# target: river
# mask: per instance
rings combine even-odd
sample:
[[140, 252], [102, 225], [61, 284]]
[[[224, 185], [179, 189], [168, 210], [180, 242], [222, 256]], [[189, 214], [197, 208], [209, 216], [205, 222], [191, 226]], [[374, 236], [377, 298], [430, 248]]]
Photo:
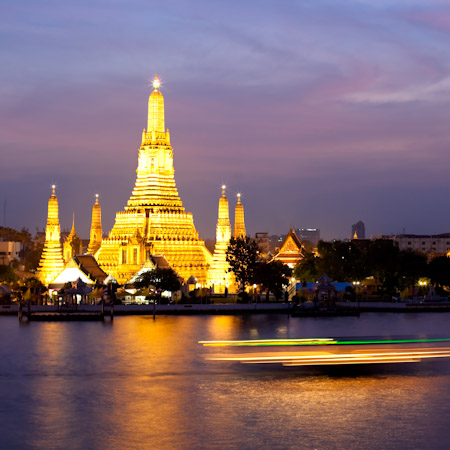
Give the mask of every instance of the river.
[[322, 368], [289, 368], [276, 365], [253, 365], [207, 360], [206, 356], [217, 350], [200, 346], [198, 340], [208, 340], [395, 335], [438, 335], [449, 338], [450, 313], [365, 313], [359, 317], [315, 318], [290, 318], [286, 315], [220, 316], [157, 316], [155, 321], [149, 316], [115, 317], [114, 322], [32, 323], [19, 325], [17, 317], [0, 317], [0, 447], [7, 449], [134, 449], [143, 448], [166, 449], [438, 449], [448, 448], [450, 409], [450, 359], [391, 365], [349, 366], [339, 371]]

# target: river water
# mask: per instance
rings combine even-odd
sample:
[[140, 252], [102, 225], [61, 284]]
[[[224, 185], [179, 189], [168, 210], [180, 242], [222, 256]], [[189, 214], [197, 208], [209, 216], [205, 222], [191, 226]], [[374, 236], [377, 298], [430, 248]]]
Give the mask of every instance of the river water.
[[348, 366], [340, 371], [321, 368], [291, 368], [269, 365], [251, 365], [207, 360], [206, 356], [217, 350], [197, 344], [199, 340], [395, 335], [436, 335], [450, 337], [449, 314], [412, 314], [366, 313], [360, 317], [324, 318], [290, 318], [284, 315], [222, 316], [157, 316], [155, 321], [149, 316], [116, 317], [114, 322], [34, 323], [19, 325], [17, 317], [0, 317], [0, 447], [7, 449], [133, 449], [144, 448], [167, 449], [429, 449], [450, 448], [450, 359], [407, 364], [360, 366]]

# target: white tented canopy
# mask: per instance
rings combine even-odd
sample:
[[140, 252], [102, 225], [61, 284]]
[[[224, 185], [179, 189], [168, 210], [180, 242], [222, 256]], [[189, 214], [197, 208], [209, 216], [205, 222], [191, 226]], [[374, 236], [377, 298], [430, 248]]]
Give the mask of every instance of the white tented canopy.
[[57, 277], [51, 284], [64, 284], [68, 282], [76, 282], [79, 278], [85, 283], [89, 285], [95, 284], [93, 280], [92, 280], [82, 271], [77, 267], [66, 267]]

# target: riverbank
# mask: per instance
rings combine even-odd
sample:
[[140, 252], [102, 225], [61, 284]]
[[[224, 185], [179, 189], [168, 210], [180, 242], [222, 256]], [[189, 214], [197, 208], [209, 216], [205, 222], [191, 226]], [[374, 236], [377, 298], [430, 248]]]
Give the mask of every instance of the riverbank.
[[[293, 303], [263, 303], [241, 304], [234, 303], [232, 304], [183, 304], [161, 305], [155, 305], [155, 314], [172, 315], [207, 314], [224, 314], [273, 313], [289, 313], [293, 307]], [[114, 305], [114, 315], [153, 315], [153, 305]], [[31, 305], [31, 313], [42, 312], [58, 312], [58, 306], [54, 305]], [[0, 305], [0, 315], [17, 315], [19, 311], [18, 305]], [[78, 305], [76, 310], [79, 312], [99, 312], [103, 309], [101, 305]], [[109, 306], [105, 308], [105, 314], [109, 314]]]
[[[292, 312], [294, 308], [294, 303], [259, 303], [241, 304], [237, 303], [215, 304], [185, 304], [155, 305], [155, 314], [162, 315], [193, 315], [206, 314], [231, 315], [269, 313], [288, 314]], [[369, 312], [383, 312], [406, 313], [429, 312], [450, 312], [450, 303], [398, 303], [376, 302], [344, 302], [343, 306], [359, 309], [360, 313]], [[114, 305], [114, 315], [149, 315], [153, 314], [153, 305]], [[39, 312], [43, 313], [48, 312], [58, 312], [58, 306], [54, 305], [31, 305], [31, 313]], [[0, 315], [17, 315], [19, 311], [18, 304], [14, 305], [0, 305]], [[100, 312], [102, 308], [101, 305], [77, 305], [77, 312]], [[109, 313], [109, 305], [106, 312], [104, 313]]]

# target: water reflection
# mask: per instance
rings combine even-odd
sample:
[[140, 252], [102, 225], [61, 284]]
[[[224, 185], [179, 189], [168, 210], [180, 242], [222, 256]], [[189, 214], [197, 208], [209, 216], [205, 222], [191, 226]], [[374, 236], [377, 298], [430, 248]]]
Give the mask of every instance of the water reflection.
[[251, 339], [255, 333], [259, 339], [301, 338], [313, 336], [430, 334], [447, 333], [447, 316], [438, 314], [417, 315], [413, 318], [400, 315], [370, 314], [355, 318], [338, 318], [322, 320], [273, 316], [237, 317], [233, 316], [183, 317], [117, 317], [112, 325], [93, 323], [32, 323], [20, 328], [16, 318], [0, 317], [0, 334], [3, 344], [0, 348], [0, 419], [3, 427], [2, 448], [9, 448], [303, 448], [445, 448], [450, 399], [450, 362], [445, 360], [400, 366], [354, 367], [341, 369], [243, 365], [204, 359], [217, 353], [217, 348], [200, 347], [198, 340], [222, 340]]

